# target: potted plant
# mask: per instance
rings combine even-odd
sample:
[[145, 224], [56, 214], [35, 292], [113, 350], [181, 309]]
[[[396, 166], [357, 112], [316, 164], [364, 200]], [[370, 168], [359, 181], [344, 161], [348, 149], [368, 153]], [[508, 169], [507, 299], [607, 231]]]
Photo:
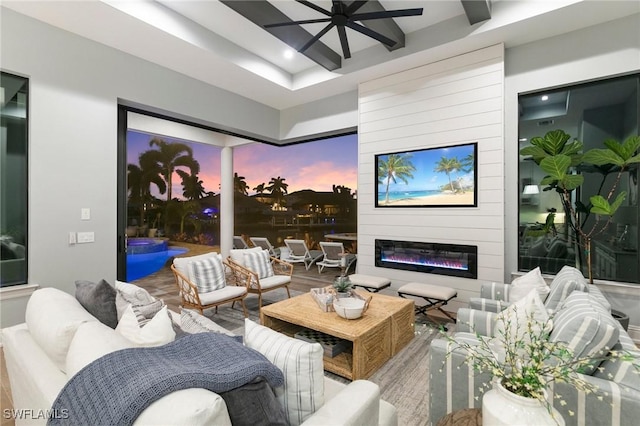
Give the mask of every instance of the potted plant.
[[[474, 340], [461, 339], [450, 335], [441, 327], [440, 335], [450, 343], [447, 358], [461, 350], [464, 355], [464, 362], [480, 373], [488, 372], [493, 375], [492, 388], [485, 392], [482, 399], [483, 425], [529, 424], [534, 425], [564, 425], [564, 420], [547, 399], [547, 389], [554, 381], [567, 383], [586, 393], [597, 390], [595, 385], [583, 379], [579, 373], [605, 360], [626, 361], [633, 361], [633, 356], [625, 351], [605, 349], [588, 356], [574, 356], [567, 343], [560, 341], [551, 341], [549, 337], [552, 329], [553, 317], [539, 317], [540, 313], [530, 312], [525, 308], [526, 315], [502, 318], [502, 328], [491, 338], [477, 334]], [[562, 396], [556, 393], [553, 397], [563, 403]], [[634, 364], [639, 374], [640, 366]]]
[[338, 298], [348, 296], [350, 291], [352, 287], [352, 284], [348, 276], [342, 275], [336, 277], [333, 284], [333, 288], [335, 289]]
[[[546, 174], [539, 184], [546, 185], [544, 191], [555, 190], [560, 197], [565, 214], [565, 220], [575, 239], [575, 245], [584, 248], [589, 283], [593, 283], [593, 277], [591, 259], [591, 244], [594, 237], [604, 232], [612, 220], [613, 216], [626, 197], [626, 191], [617, 191], [623, 173], [640, 164], [640, 154], [636, 154], [640, 146], [640, 137], [636, 136], [629, 137], [622, 144], [614, 140], [605, 140], [603, 149], [592, 149], [583, 153], [583, 143], [575, 139], [570, 142], [571, 136], [562, 130], [553, 130], [540, 137], [535, 137], [530, 140], [531, 145], [521, 149], [520, 154], [530, 157]], [[573, 192], [584, 184], [584, 175], [576, 173], [597, 172], [603, 177], [596, 193], [589, 196], [589, 204], [585, 205], [579, 199], [573, 200]], [[613, 183], [610, 187], [605, 187], [607, 177], [611, 174], [615, 175]], [[590, 214], [596, 215], [595, 221], [588, 223]], [[581, 253], [578, 249], [580, 265], [583, 266]]]

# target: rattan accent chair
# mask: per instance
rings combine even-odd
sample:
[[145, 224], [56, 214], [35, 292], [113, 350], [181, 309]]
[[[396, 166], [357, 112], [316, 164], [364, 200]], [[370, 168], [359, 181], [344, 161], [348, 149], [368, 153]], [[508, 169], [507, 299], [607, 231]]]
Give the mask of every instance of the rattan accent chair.
[[249, 316], [244, 301], [248, 293], [248, 277], [245, 281], [239, 280], [234, 276], [233, 279], [227, 279], [232, 276], [231, 269], [227, 262], [222, 260], [224, 267], [224, 279], [225, 285], [223, 288], [207, 292], [200, 292], [197, 284], [190, 279], [189, 266], [189, 262], [200, 261], [212, 255], [221, 256], [215, 252], [210, 254], [188, 257], [175, 258], [170, 268], [174, 275], [181, 300], [181, 306], [186, 309], [194, 309], [200, 311], [204, 316], [204, 310], [215, 308], [215, 312], [218, 313], [218, 306], [224, 304], [231, 303], [233, 309], [235, 302], [239, 302], [242, 306], [245, 318]]
[[291, 296], [289, 288], [293, 271], [293, 265], [289, 263], [271, 256], [269, 257], [273, 271], [273, 275], [265, 277], [260, 277], [260, 273], [249, 268], [243, 259], [243, 252], [261, 251], [262, 249], [258, 247], [246, 250], [231, 250], [226, 262], [231, 271], [232, 279], [239, 283], [247, 283], [247, 290], [249, 294], [258, 294], [258, 306], [260, 310], [262, 306], [262, 295], [267, 292], [283, 288], [286, 290], [289, 299]]

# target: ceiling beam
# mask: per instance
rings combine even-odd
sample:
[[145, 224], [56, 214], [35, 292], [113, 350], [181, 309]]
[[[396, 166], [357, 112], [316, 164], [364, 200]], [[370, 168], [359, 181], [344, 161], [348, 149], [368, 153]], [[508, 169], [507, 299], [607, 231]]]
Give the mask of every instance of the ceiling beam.
[[[297, 51], [307, 42], [315, 37], [298, 25], [268, 28], [264, 28], [264, 24], [269, 24], [292, 21], [278, 9], [265, 0], [253, 0], [249, 1], [235, 0], [226, 0], [221, 2], [263, 29], [290, 46]], [[340, 55], [318, 40], [317, 42], [301, 53], [329, 71], [333, 71], [340, 68], [342, 59]]]
[[[361, 21], [361, 24], [368, 28], [381, 34], [392, 40], [396, 41], [395, 45], [391, 46], [381, 43], [384, 46], [390, 51], [405, 47], [405, 34], [392, 18], [387, 18], [385, 19], [378, 19]], [[385, 8], [376, 0], [370, 0], [357, 11], [357, 13], [367, 13], [372, 12], [385, 11]]]
[[461, 0], [462, 5], [464, 9], [469, 22], [472, 25], [486, 20], [491, 19], [491, 4], [490, 0]]

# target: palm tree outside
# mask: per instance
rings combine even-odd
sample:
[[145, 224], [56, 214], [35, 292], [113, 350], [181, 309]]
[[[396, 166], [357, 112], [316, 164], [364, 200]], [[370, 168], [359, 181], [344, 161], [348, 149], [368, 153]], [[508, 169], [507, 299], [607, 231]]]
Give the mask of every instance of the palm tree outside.
[[277, 178], [273, 178], [269, 181], [269, 185], [265, 189], [271, 193], [275, 198], [275, 200], [278, 206], [283, 206], [284, 197], [288, 192], [287, 187], [288, 189], [288, 184], [284, 182], [286, 179], [279, 176]]

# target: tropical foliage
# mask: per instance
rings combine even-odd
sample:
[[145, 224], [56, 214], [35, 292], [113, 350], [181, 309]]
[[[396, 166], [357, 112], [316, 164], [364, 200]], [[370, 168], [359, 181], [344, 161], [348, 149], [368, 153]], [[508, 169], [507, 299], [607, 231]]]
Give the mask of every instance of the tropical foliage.
[[[616, 212], [626, 198], [626, 191], [617, 191], [623, 173], [637, 166], [640, 161], [638, 150], [640, 146], [640, 137], [633, 136], [620, 143], [611, 139], [604, 141], [605, 148], [589, 150], [583, 153], [584, 144], [576, 139], [570, 140], [571, 136], [562, 130], [555, 130], [547, 133], [542, 137], [535, 137], [530, 140], [531, 145], [520, 150], [521, 155], [528, 156], [547, 174], [539, 183], [545, 186], [544, 191], [554, 190], [559, 194], [565, 214], [566, 221], [576, 237], [575, 243], [585, 248], [587, 256], [587, 267], [590, 281], [593, 281], [591, 264], [590, 247], [592, 238], [606, 230]], [[582, 173], [597, 173], [602, 177], [596, 193], [589, 196], [589, 203], [585, 204], [577, 198], [573, 203], [573, 191], [582, 186], [585, 178]], [[607, 178], [610, 174], [614, 176], [613, 184], [606, 188]], [[591, 214], [596, 215], [595, 220], [587, 222]], [[602, 222], [601, 216], [607, 218]]]
[[271, 178], [268, 185], [265, 189], [270, 192], [279, 206], [282, 206], [284, 201], [284, 195], [288, 193], [288, 184], [284, 182], [286, 179], [279, 176], [276, 178]]

